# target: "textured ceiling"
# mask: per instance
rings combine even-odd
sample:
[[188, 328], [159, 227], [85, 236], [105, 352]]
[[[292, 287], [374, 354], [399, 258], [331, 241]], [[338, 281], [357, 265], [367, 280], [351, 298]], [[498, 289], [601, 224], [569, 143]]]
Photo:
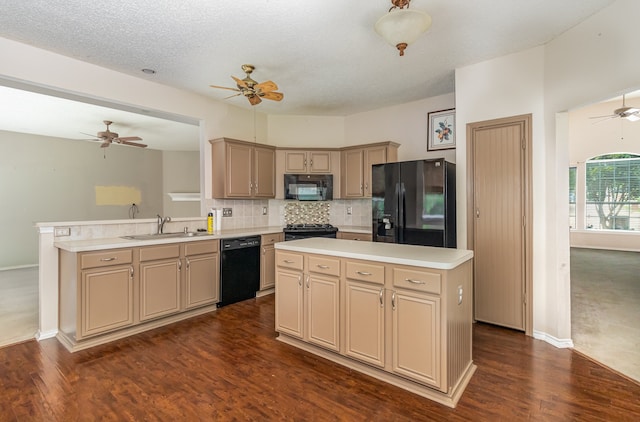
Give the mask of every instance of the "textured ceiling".
[[[431, 29], [407, 49], [403, 58], [374, 32], [373, 25], [391, 6], [390, 0], [346, 1], [310, 0], [300, 1], [266, 0], [209, 1], [197, 0], [113, 0], [105, 2], [32, 0], [1, 0], [0, 36], [42, 48], [107, 68], [198, 93], [243, 107], [250, 108], [246, 99], [239, 97], [222, 100], [231, 92], [209, 88], [211, 84], [234, 87], [231, 76], [244, 77], [240, 67], [244, 63], [254, 64], [256, 69], [252, 76], [257, 81], [274, 80], [286, 97], [279, 103], [264, 100], [258, 107], [261, 112], [273, 114], [326, 115], [341, 116], [453, 92], [455, 68], [544, 44], [614, 1], [610, 0], [412, 0], [411, 8], [427, 11], [434, 19]], [[157, 73], [149, 76], [140, 71], [144, 68], [154, 69]]]

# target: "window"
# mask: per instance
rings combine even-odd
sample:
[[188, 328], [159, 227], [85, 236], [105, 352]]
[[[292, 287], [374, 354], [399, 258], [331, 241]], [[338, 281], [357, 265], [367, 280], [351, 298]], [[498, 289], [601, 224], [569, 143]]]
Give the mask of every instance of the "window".
[[570, 167], [569, 170], [569, 225], [571, 229], [575, 229], [577, 227], [576, 224], [576, 173], [577, 167]]
[[585, 215], [587, 228], [607, 230], [640, 230], [640, 156], [632, 154], [610, 154], [593, 158], [586, 162], [586, 202]]

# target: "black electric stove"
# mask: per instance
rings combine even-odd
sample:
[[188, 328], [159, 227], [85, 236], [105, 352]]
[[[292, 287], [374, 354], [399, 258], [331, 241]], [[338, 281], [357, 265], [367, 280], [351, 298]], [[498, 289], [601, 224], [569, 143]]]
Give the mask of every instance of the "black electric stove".
[[285, 237], [285, 241], [301, 239], [313, 237], [319, 237], [336, 238], [336, 234], [339, 229], [329, 224], [288, 224], [283, 230]]

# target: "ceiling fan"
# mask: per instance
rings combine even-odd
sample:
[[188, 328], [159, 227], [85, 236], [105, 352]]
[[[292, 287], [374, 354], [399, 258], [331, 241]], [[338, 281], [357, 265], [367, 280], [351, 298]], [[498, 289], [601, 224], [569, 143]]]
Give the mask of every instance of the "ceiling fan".
[[233, 76], [231, 76], [237, 84], [237, 88], [232, 88], [213, 85], [209, 85], [213, 88], [224, 89], [238, 92], [238, 93], [225, 98], [226, 99], [241, 95], [245, 96], [252, 105], [256, 105], [262, 102], [262, 98], [275, 101], [281, 101], [285, 95], [279, 92], [275, 92], [278, 88], [277, 84], [272, 81], [267, 81], [259, 83], [250, 77], [251, 74], [255, 69], [254, 65], [247, 64], [242, 65], [242, 70], [246, 73], [246, 77], [243, 80]]
[[601, 121], [607, 120], [613, 118], [623, 118], [633, 122], [640, 120], [640, 115], [639, 117], [640, 110], [639, 108], [631, 107], [626, 106], [625, 101], [625, 96], [623, 93], [622, 100], [622, 107], [615, 109], [611, 115], [589, 117], [592, 119], [602, 119]]
[[125, 137], [119, 137], [118, 133], [110, 131], [109, 127], [113, 122], [106, 120], [102, 122], [106, 125], [106, 130], [98, 132], [96, 141], [102, 141], [101, 148], [109, 147], [113, 142], [120, 144], [133, 146], [145, 148], [148, 145], [139, 143], [131, 142], [132, 141], [138, 141], [143, 139], [137, 136]]

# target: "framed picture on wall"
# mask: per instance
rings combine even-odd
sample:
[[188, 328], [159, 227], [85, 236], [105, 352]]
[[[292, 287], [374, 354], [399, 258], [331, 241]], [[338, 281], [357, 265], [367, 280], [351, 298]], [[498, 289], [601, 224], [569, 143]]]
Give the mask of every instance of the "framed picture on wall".
[[435, 150], [454, 149], [456, 146], [455, 119], [455, 109], [448, 109], [428, 113], [428, 139], [427, 150], [430, 151]]

